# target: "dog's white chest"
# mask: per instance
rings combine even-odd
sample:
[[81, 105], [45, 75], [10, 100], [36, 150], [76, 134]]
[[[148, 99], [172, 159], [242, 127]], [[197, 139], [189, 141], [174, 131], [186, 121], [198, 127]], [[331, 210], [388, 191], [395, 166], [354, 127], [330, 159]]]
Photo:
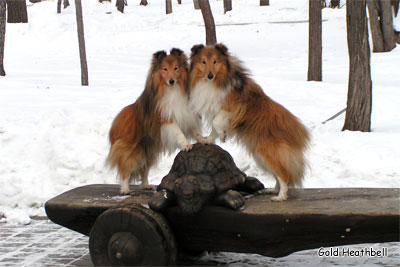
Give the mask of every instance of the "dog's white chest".
[[168, 121], [173, 121], [178, 124], [181, 129], [185, 131], [187, 127], [192, 127], [195, 120], [193, 111], [190, 109], [188, 99], [186, 95], [182, 94], [180, 88], [176, 87], [172, 88], [169, 88], [168, 92], [161, 98], [158, 104], [158, 108], [160, 111], [162, 118]]
[[220, 88], [216, 88], [212, 82], [204, 81], [199, 81], [196, 85], [191, 91], [190, 100], [190, 106], [196, 114], [204, 115], [207, 121], [211, 121], [220, 110], [222, 102], [229, 91]]

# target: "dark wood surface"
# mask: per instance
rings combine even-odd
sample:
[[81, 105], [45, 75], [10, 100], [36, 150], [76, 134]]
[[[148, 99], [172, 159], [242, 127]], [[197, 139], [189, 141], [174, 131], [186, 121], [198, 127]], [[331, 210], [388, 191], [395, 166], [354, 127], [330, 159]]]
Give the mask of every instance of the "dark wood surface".
[[[331, 189], [289, 189], [289, 200], [282, 202], [270, 202], [270, 195], [261, 194], [247, 198], [245, 210], [235, 211], [223, 207], [207, 206], [199, 213], [193, 216], [184, 216], [177, 207], [169, 208], [165, 214], [174, 232], [179, 248], [191, 250], [225, 251], [255, 253], [275, 257], [285, 256], [293, 252], [306, 249], [349, 244], [400, 241], [400, 189], [374, 188], [335, 188]], [[48, 201], [45, 206], [48, 217], [54, 222], [83, 234], [88, 235], [93, 224], [97, 217], [108, 208], [120, 205], [138, 205], [147, 206], [147, 202], [154, 192], [139, 189], [134, 186], [131, 196], [119, 196], [119, 185], [89, 185], [68, 191]]]

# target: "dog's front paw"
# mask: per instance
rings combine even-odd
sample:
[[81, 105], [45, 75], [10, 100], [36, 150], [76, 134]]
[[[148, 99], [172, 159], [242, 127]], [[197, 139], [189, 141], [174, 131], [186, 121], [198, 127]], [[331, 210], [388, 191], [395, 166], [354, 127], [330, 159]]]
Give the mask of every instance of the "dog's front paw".
[[123, 188], [121, 187], [120, 191], [120, 195], [129, 195], [131, 192], [132, 191], [128, 188]]
[[123, 195], [129, 195], [131, 191], [129, 185], [129, 179], [122, 179], [120, 185], [120, 194]]
[[207, 145], [213, 144], [214, 142], [214, 140], [213, 136], [209, 135], [211, 136], [206, 137], [202, 137], [199, 141], [198, 139], [199, 143]]
[[286, 200], [287, 198], [287, 196], [283, 196], [279, 195], [277, 196], [271, 197], [271, 201], [276, 202], [281, 202]]
[[181, 150], [186, 151], [188, 151], [192, 149], [192, 145], [186, 142], [181, 145]]
[[226, 136], [227, 138], [226, 134], [226, 130], [225, 132], [224, 130], [220, 136], [220, 141], [223, 143], [227, 142], [226, 141]]

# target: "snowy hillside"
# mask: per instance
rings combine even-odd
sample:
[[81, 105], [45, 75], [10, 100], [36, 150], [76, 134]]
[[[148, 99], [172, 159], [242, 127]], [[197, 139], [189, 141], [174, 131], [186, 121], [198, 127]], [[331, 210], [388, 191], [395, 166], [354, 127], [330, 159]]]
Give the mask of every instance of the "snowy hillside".
[[[78, 186], [95, 183], [116, 183], [116, 172], [106, 168], [104, 164], [109, 148], [107, 135], [112, 121], [121, 108], [135, 101], [143, 88], [152, 53], [177, 46], [189, 54], [192, 46], [205, 41], [204, 28], [201, 13], [193, 9], [192, 1], [184, 1], [180, 6], [173, 0], [173, 14], [165, 15], [164, 1], [152, 0], [147, 7], [139, 6], [139, 1], [130, 1], [123, 14], [117, 12], [114, 4], [100, 4], [96, 1], [83, 1], [84, 21], [89, 73], [89, 87], [80, 87], [80, 70], [74, 5], [56, 15], [56, 0], [28, 5], [29, 24], [8, 24], [6, 32], [5, 59], [6, 77], [0, 77], [0, 215], [1, 221], [28, 223], [31, 215], [44, 215], [43, 203], [51, 197]], [[234, 0], [232, 12], [223, 15], [223, 2], [210, 0], [217, 27], [217, 40], [227, 45], [232, 53], [242, 59], [266, 93], [298, 116], [312, 132], [312, 143], [307, 155], [310, 165], [304, 182], [305, 187], [400, 187], [400, 47], [389, 53], [372, 54], [373, 106], [371, 133], [342, 132], [344, 114], [325, 124], [321, 123], [345, 107], [347, 96], [348, 62], [346, 35], [345, 9], [323, 9], [323, 82], [306, 82], [308, 53], [308, 0], [273, 1], [269, 7], [258, 7], [259, 0]], [[232, 143], [222, 144], [233, 156], [237, 164], [250, 175], [259, 177], [267, 186], [274, 186], [273, 178], [261, 172], [244, 152], [243, 148]], [[150, 171], [150, 182], [157, 184], [170, 168], [174, 155], [163, 157], [157, 167]]]

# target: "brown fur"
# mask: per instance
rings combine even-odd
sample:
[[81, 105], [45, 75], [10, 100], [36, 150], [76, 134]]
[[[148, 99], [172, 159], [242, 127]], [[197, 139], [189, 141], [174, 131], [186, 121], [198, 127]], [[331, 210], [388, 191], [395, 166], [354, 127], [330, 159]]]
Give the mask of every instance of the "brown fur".
[[[170, 87], [170, 80], [179, 85], [182, 94], [187, 95], [188, 65], [186, 56], [181, 50], [173, 48], [168, 56], [165, 51], [160, 51], [153, 54], [151, 65], [147, 78], [144, 90], [135, 103], [123, 108], [113, 121], [109, 134], [109, 139], [111, 146], [107, 161], [111, 167], [116, 167], [121, 180], [122, 187], [122, 180], [132, 179], [137, 181], [140, 175], [142, 179], [142, 187], [148, 186], [147, 175], [149, 170], [157, 161], [158, 157], [163, 150], [163, 145], [160, 130], [163, 124], [168, 124], [173, 122], [171, 118], [164, 119], [157, 104]], [[121, 193], [128, 193], [123, 191], [121, 186]]]
[[[306, 163], [304, 158], [304, 154], [310, 139], [308, 131], [297, 118], [281, 105], [274, 101], [264, 93], [260, 86], [251, 79], [247, 71], [237, 59], [230, 55], [227, 48], [221, 44], [213, 46], [207, 46], [197, 45], [192, 48], [190, 72], [189, 77], [191, 91], [195, 88], [197, 83], [208, 79], [210, 84], [214, 86], [215, 90], [220, 90], [225, 92], [220, 109], [227, 113], [227, 125], [226, 134], [236, 137], [238, 141], [244, 144], [249, 152], [263, 168], [271, 171], [277, 179], [276, 191], [280, 188], [279, 178], [287, 185], [301, 186]], [[281, 201], [286, 199], [286, 192], [280, 192], [280, 198], [273, 199]], [[211, 81], [207, 75], [216, 76]], [[220, 140], [224, 141], [223, 135]]]

